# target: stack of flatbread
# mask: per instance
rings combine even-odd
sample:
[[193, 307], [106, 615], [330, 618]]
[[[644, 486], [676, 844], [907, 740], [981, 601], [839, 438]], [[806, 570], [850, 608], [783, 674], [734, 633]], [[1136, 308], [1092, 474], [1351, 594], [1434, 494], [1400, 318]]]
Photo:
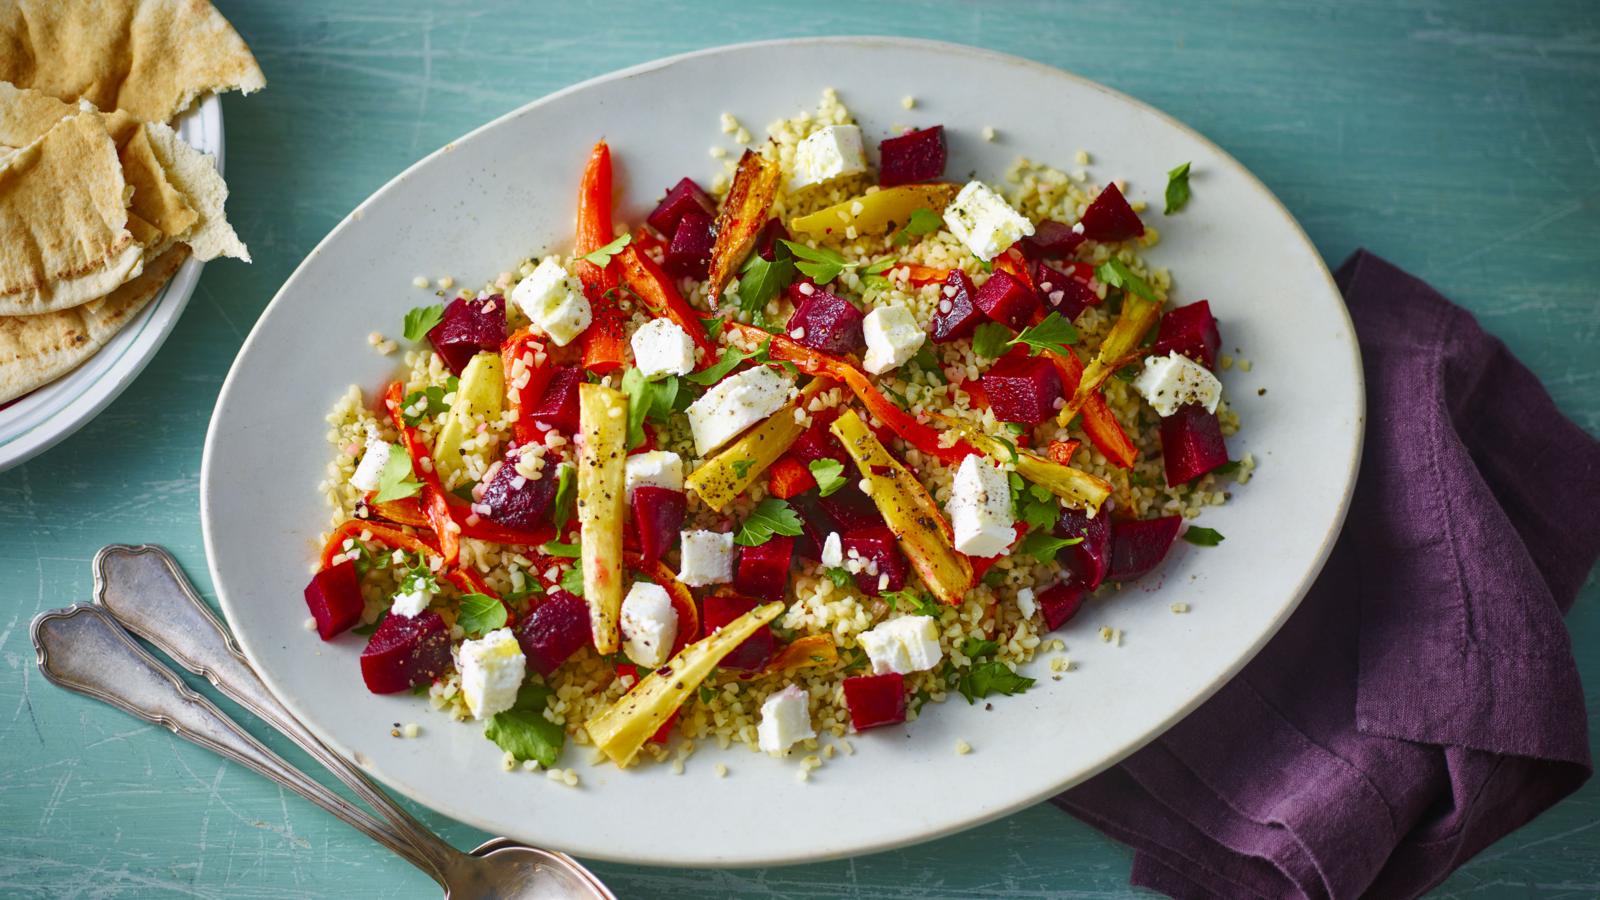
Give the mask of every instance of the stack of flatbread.
[[208, 0], [0, 0], [0, 406], [59, 377], [93, 355], [155, 296], [186, 259], [228, 256], [248, 261], [248, 252], [223, 215], [227, 189], [211, 157], [188, 146], [168, 124], [205, 94], [237, 89], [248, 94], [266, 83], [249, 47]]

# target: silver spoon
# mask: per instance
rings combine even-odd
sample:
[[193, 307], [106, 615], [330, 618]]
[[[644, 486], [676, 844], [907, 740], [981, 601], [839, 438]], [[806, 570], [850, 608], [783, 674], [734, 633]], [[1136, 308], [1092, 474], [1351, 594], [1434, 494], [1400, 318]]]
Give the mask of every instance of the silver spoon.
[[[95, 557], [96, 599], [104, 608], [77, 607], [42, 614], [34, 621], [33, 634], [42, 671], [51, 681], [110, 703], [242, 763], [307, 797], [416, 865], [455, 897], [563, 896], [614, 897], [593, 875], [570, 857], [496, 838], [466, 855], [448, 845], [394, 803], [347, 760], [322, 744], [272, 696], [170, 557], [159, 548], [112, 545]], [[329, 791], [259, 744], [212, 704], [190, 690], [122, 631], [124, 625], [267, 721], [327, 767], [384, 818], [382, 822]]]

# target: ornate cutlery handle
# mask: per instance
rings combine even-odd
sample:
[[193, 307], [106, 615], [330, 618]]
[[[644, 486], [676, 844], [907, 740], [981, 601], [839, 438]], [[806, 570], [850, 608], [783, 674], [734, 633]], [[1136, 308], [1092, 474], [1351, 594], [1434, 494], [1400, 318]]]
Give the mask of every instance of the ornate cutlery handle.
[[31, 634], [41, 672], [55, 685], [101, 700], [248, 767], [313, 802], [417, 866], [435, 880], [444, 883], [432, 863], [378, 820], [317, 783], [253, 738], [211, 702], [192, 691], [148, 652], [133, 642], [109, 613], [97, 607], [81, 605], [43, 612], [32, 621]]
[[270, 724], [324, 765], [357, 796], [386, 819], [441, 874], [459, 853], [399, 806], [350, 761], [321, 742], [267, 688], [220, 621], [214, 615], [168, 552], [155, 545], [134, 546], [113, 544], [100, 549], [94, 560], [94, 600], [130, 631], [148, 641], [188, 670], [204, 677], [233, 700]]

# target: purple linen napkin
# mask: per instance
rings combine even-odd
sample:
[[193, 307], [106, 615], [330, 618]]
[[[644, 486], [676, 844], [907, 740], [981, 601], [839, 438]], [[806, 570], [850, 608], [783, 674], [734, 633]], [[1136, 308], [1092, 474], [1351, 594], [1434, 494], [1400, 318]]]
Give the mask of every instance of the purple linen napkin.
[[1561, 415], [1535, 377], [1465, 311], [1379, 257], [1358, 250], [1335, 275], [1355, 322], [1366, 371], [1369, 417], [1362, 467], [1346, 526], [1323, 572], [1298, 610], [1253, 662], [1197, 711], [1116, 767], [1054, 799], [1060, 807], [1136, 850], [1131, 881], [1176, 897], [1412, 897], [1435, 885], [1474, 854], [1577, 789], [1591, 774], [1584, 699], [1563, 618], [1600, 551], [1600, 444]]

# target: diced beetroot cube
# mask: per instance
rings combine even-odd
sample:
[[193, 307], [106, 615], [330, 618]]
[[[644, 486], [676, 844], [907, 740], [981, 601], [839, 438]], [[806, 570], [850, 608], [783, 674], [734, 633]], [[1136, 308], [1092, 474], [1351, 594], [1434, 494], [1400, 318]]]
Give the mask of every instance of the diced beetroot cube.
[[[763, 625], [718, 664], [724, 668], [749, 671], [761, 669], [777, 648], [777, 640], [769, 625]], [[729, 593], [717, 593], [706, 597], [702, 605], [702, 616], [705, 632], [709, 635], [753, 609], [760, 603], [757, 599]]]
[[739, 548], [738, 561], [733, 583], [736, 590], [743, 594], [769, 601], [781, 601], [787, 588], [794, 549], [794, 537], [775, 535], [766, 542], [755, 546], [743, 546]]
[[1103, 507], [1092, 519], [1081, 509], [1069, 507], [1064, 509], [1054, 528], [1056, 536], [1064, 538], [1082, 538], [1080, 543], [1063, 548], [1056, 557], [1073, 581], [1093, 590], [1103, 582], [1110, 567], [1112, 526], [1109, 507]]
[[1035, 425], [1044, 421], [1057, 413], [1055, 403], [1063, 397], [1062, 383], [1056, 366], [1043, 356], [1028, 356], [1025, 348], [1019, 347], [1000, 359], [979, 381], [997, 420]]
[[686, 511], [686, 496], [684, 492], [661, 487], [644, 485], [635, 488], [631, 500], [633, 517], [639, 536], [640, 553], [647, 560], [657, 560], [677, 541]]
[[884, 140], [879, 143], [880, 167], [879, 185], [885, 188], [940, 178], [943, 174], [947, 158], [946, 142], [942, 125], [937, 125]]
[[929, 324], [930, 339], [936, 343], [944, 343], [968, 337], [985, 317], [974, 301], [976, 291], [970, 279], [963, 271], [957, 269], [951, 271], [947, 277], [937, 309]]
[[1169, 487], [1186, 483], [1222, 465], [1229, 460], [1218, 417], [1197, 403], [1181, 406], [1173, 415], [1161, 419], [1160, 431], [1166, 477]]
[[1179, 531], [1182, 521], [1182, 516], [1174, 515], [1152, 519], [1119, 521], [1112, 524], [1111, 559], [1107, 579], [1113, 581], [1127, 581], [1140, 577], [1153, 569], [1164, 559]]
[[1018, 243], [1024, 255], [1030, 258], [1056, 258], [1070, 255], [1085, 239], [1084, 235], [1067, 224], [1055, 220], [1047, 219], [1036, 224], [1034, 235], [1022, 238]]
[[758, 235], [755, 245], [755, 252], [763, 259], [769, 262], [774, 260], [779, 240], [787, 240], [791, 237], [778, 217], [772, 217], [766, 224]]
[[668, 193], [647, 218], [647, 223], [664, 237], [673, 237], [681, 220], [687, 213], [696, 213], [707, 216], [715, 215], [715, 204], [711, 197], [690, 178], [682, 178]]
[[380, 694], [395, 693], [435, 679], [443, 673], [451, 661], [449, 628], [438, 613], [425, 611], [413, 617], [390, 614], [385, 617], [360, 655], [360, 663], [363, 679], [370, 692]]
[[879, 675], [846, 677], [842, 684], [846, 702], [854, 728], [859, 732], [874, 727], [905, 722], [907, 703], [904, 678], [901, 674], [892, 672]]
[[827, 422], [815, 421], [793, 443], [787, 453], [807, 465], [813, 461], [821, 459], [830, 459], [845, 464], [847, 473], [852, 470], [850, 458], [839, 440], [832, 433]]
[[1033, 312], [1038, 308], [1039, 302], [1035, 292], [1018, 278], [1005, 271], [995, 271], [977, 291], [974, 297], [975, 304], [987, 317], [1018, 330], [1027, 324]]
[[[886, 524], [873, 501], [854, 483], [848, 483], [829, 497], [819, 498], [819, 503], [835, 524], [841, 534], [859, 531]], [[850, 470], [847, 469], [846, 478], [850, 477]]]
[[1169, 310], [1160, 320], [1156, 339], [1150, 350], [1151, 356], [1164, 356], [1174, 351], [1189, 357], [1213, 370], [1221, 343], [1217, 321], [1210, 311], [1208, 300], [1201, 301]]
[[525, 413], [532, 421], [540, 423], [568, 435], [575, 433], [579, 427], [579, 387], [584, 377], [582, 370], [576, 366], [559, 368], [554, 372], [540, 400]]
[[1049, 632], [1062, 626], [1077, 613], [1089, 591], [1084, 585], [1072, 582], [1064, 582], [1056, 584], [1037, 595], [1036, 601]]
[[1035, 265], [1034, 278], [1039, 297], [1049, 309], [1057, 312], [1069, 321], [1073, 321], [1087, 308], [1101, 303], [1099, 295], [1080, 279], [1052, 267], [1041, 261]]
[[1086, 209], [1081, 220], [1084, 237], [1101, 242], [1112, 242], [1125, 240], [1142, 235], [1146, 229], [1115, 183], [1108, 183], [1102, 191]]
[[863, 560], [863, 570], [854, 576], [858, 587], [870, 596], [876, 596], [885, 591], [901, 591], [905, 585], [908, 563], [892, 531], [884, 525], [848, 532], [842, 536], [842, 549], [847, 559], [853, 552]]
[[499, 294], [486, 298], [474, 299], [458, 298], [446, 306], [441, 321], [427, 333], [428, 339], [452, 372], [458, 376], [473, 356], [485, 351], [497, 352], [506, 338], [506, 301]]
[[832, 354], [845, 354], [864, 349], [863, 324], [865, 316], [856, 306], [847, 300], [807, 281], [801, 281], [790, 286], [788, 295], [795, 308], [785, 328], [790, 337], [808, 348]]
[[592, 631], [589, 608], [584, 600], [558, 588], [551, 588], [545, 601], [519, 620], [514, 628], [514, 633], [531, 668], [543, 676], [549, 676], [576, 651], [592, 644]]
[[688, 212], [679, 221], [663, 260], [663, 268], [675, 277], [706, 278], [714, 242], [711, 216], [698, 212]]
[[550, 469], [538, 480], [530, 480], [517, 473], [513, 456], [508, 456], [485, 487], [479, 502], [489, 510], [485, 517], [498, 524], [511, 528], [527, 530], [537, 527], [548, 519], [557, 488], [557, 479], [551, 476]]
[[316, 622], [319, 635], [325, 642], [358, 623], [365, 608], [353, 559], [347, 560], [316, 573], [306, 587], [304, 594], [307, 605]]

